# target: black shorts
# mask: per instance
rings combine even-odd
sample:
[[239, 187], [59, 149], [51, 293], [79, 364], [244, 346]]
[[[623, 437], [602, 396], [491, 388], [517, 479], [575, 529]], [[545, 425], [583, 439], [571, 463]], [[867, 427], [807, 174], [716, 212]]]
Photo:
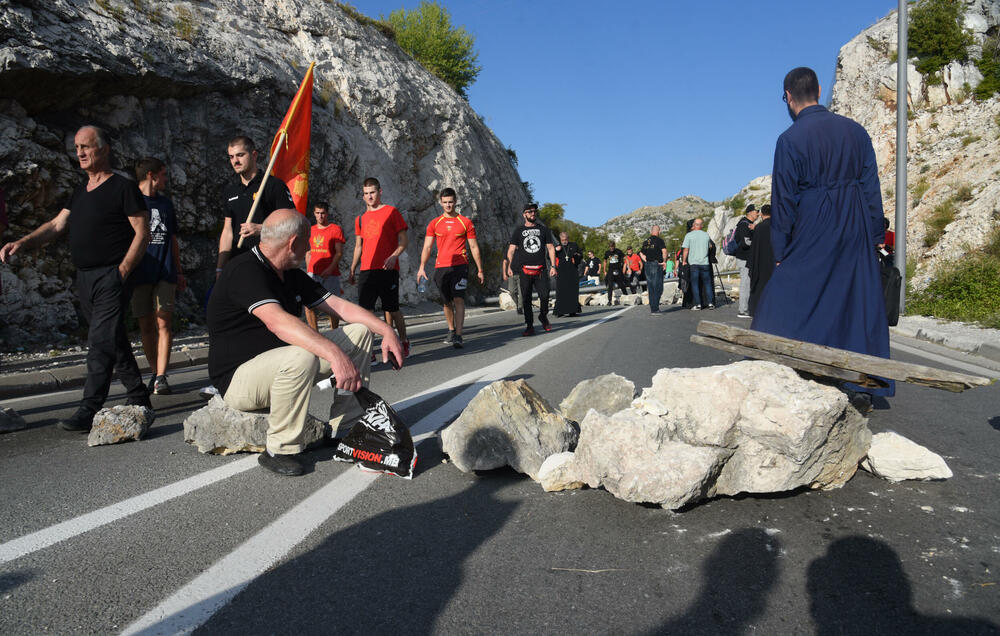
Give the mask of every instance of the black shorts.
[[381, 299], [382, 310], [386, 312], [399, 312], [399, 272], [395, 270], [379, 270], [362, 270], [359, 275], [359, 305], [370, 311], [374, 311], [376, 304], [376, 300]]
[[434, 275], [435, 283], [441, 292], [445, 302], [450, 302], [455, 298], [464, 298], [468, 284], [468, 264], [448, 267], [437, 268]]

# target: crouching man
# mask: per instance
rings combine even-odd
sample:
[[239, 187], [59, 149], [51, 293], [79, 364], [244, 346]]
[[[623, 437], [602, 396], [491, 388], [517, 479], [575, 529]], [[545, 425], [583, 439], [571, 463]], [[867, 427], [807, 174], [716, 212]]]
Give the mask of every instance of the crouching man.
[[[310, 227], [306, 218], [293, 209], [275, 210], [263, 223], [259, 246], [233, 259], [221, 273], [208, 304], [209, 374], [229, 407], [246, 411], [270, 408], [266, 450], [258, 459], [264, 468], [283, 475], [301, 475], [304, 469], [295, 455], [303, 452], [303, 434], [312, 386], [319, 380], [332, 375], [337, 388], [353, 392], [369, 383], [373, 331], [382, 336], [382, 360], [387, 363], [393, 355], [400, 365], [404, 358], [401, 343], [391, 327], [357, 305], [331, 294], [299, 268], [309, 248]], [[349, 324], [323, 337], [299, 319], [303, 305], [330, 315], [336, 315]], [[353, 400], [345, 400], [330, 416], [339, 420], [352, 405]]]

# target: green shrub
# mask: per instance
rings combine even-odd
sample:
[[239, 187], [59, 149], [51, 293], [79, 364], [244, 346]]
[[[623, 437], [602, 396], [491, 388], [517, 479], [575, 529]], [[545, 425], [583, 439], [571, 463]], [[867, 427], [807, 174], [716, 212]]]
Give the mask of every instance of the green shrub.
[[351, 4], [344, 2], [335, 2], [335, 5], [343, 11], [347, 15], [363, 26], [370, 26], [374, 28], [391, 40], [395, 40], [395, 32], [392, 26], [384, 21], [371, 18], [361, 12]]
[[984, 79], [977, 86], [974, 92], [977, 99], [985, 100], [1000, 91], [1000, 37], [994, 35], [984, 39], [982, 57], [976, 61], [976, 65]]
[[[960, 0], [921, 0], [910, 10], [909, 29], [909, 52], [918, 59], [915, 66], [918, 71], [928, 76], [937, 73], [951, 61], [959, 61], [963, 62], [968, 60], [968, 48], [973, 42], [973, 37], [963, 26], [964, 3]], [[931, 84], [931, 77], [926, 80]]]
[[966, 202], [972, 200], [973, 196], [972, 187], [968, 184], [952, 184], [955, 191], [953, 198], [958, 202]]
[[743, 213], [747, 204], [747, 202], [743, 194], [739, 193], [730, 199], [727, 203], [728, 207], [735, 213]]
[[925, 223], [928, 229], [924, 239], [924, 246], [928, 248], [933, 247], [940, 239], [946, 228], [955, 218], [955, 202], [954, 198], [950, 198], [937, 206], [933, 209], [930, 216]]
[[962, 138], [962, 144], [963, 148], [981, 139], [980, 135], [973, 135], [969, 134]]
[[452, 26], [449, 12], [440, 3], [423, 0], [415, 10], [407, 11], [402, 8], [392, 12], [385, 21], [391, 25], [396, 35], [396, 40], [402, 49], [465, 98], [467, 88], [474, 82], [482, 67], [477, 65], [478, 53], [473, 50], [474, 38], [464, 28]]
[[993, 231], [985, 247], [968, 254], [958, 261], [941, 267], [925, 290], [909, 295], [906, 310], [908, 314], [925, 315], [967, 322], [974, 322], [986, 327], [1000, 328], [1000, 228]]

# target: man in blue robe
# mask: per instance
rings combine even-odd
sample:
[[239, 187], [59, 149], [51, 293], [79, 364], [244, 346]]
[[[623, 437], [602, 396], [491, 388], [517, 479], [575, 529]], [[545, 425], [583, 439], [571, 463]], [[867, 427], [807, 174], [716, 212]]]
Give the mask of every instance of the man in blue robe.
[[[862, 126], [819, 105], [820, 89], [815, 72], [802, 66], [789, 72], [785, 78], [783, 99], [794, 122], [777, 140], [772, 176], [771, 238], [776, 268], [765, 288], [751, 327], [762, 332], [876, 356], [889, 358], [889, 335], [876, 246], [884, 241], [883, 209], [875, 153], [869, 136]], [[876, 395], [893, 395], [892, 382], [885, 390], [862, 389]]]

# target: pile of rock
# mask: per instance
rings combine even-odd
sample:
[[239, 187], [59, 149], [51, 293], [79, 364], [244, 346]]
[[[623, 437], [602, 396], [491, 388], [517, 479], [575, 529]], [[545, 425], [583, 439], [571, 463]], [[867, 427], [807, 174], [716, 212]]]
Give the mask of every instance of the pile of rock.
[[922, 456], [913, 462], [928, 469], [918, 472], [897, 466], [882, 454], [881, 436], [874, 446], [866, 418], [850, 405], [847, 396], [837, 388], [804, 379], [788, 367], [764, 361], [746, 361], [720, 366], [692, 369], [661, 369], [636, 398], [632, 382], [613, 374], [580, 382], [556, 411], [524, 381], [493, 383], [478, 394], [458, 419], [441, 432], [442, 446], [457, 467], [466, 472], [509, 466], [539, 482], [548, 491], [600, 486], [618, 498], [675, 509], [718, 495], [783, 492], [799, 488], [828, 489], [840, 487], [854, 475], [862, 459], [873, 473], [891, 479], [949, 477], [948, 467]]

